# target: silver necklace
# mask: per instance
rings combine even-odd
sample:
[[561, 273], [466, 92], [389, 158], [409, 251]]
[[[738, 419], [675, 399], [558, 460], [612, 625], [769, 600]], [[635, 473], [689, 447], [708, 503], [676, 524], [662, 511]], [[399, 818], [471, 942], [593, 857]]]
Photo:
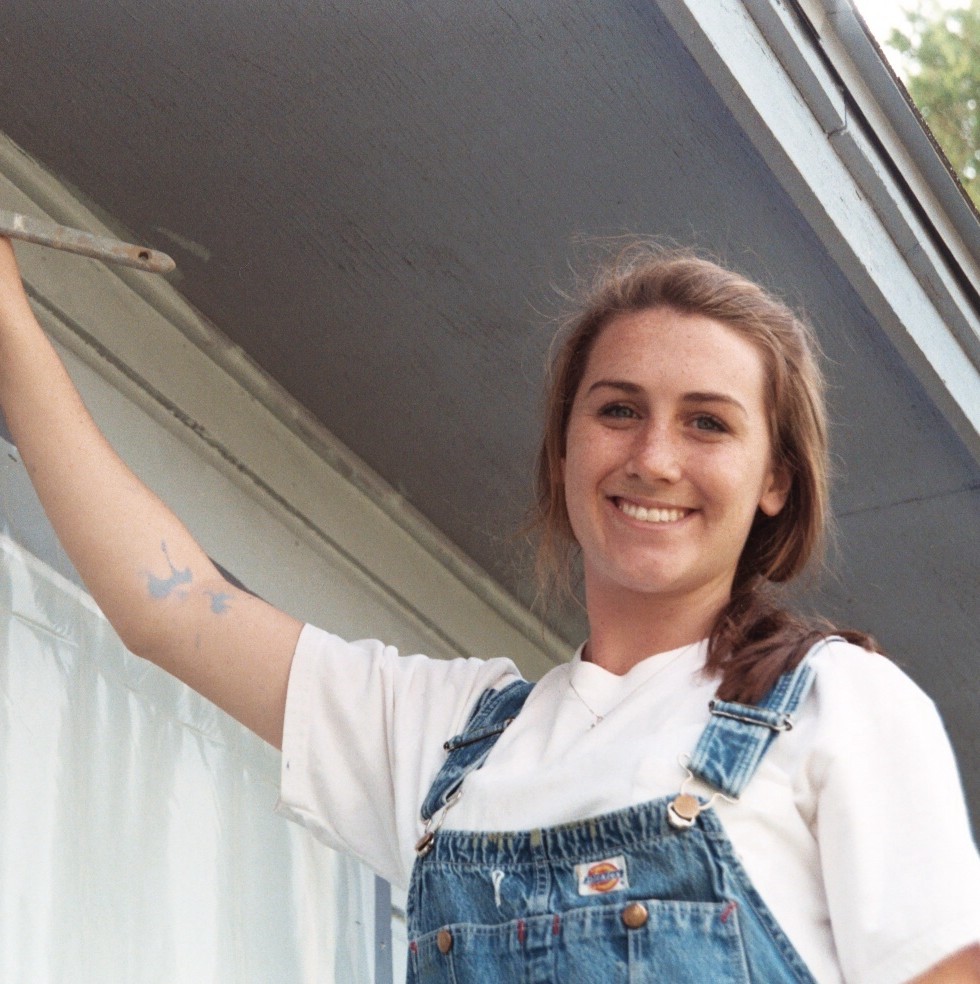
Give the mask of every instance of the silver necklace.
[[569, 675], [568, 684], [570, 689], [593, 718], [588, 730], [594, 729], [600, 723], [614, 710], [636, 691], [663, 672], [693, 647], [700, 644], [700, 640], [682, 648], [633, 688], [621, 697], [609, 708], [602, 714], [598, 713], [585, 699], [577, 689]]
[[[597, 713], [579, 692], [569, 678], [569, 687], [581, 703], [592, 716], [593, 720], [590, 726], [590, 730], [596, 727], [600, 722], [604, 720], [605, 716]], [[614, 709], [625, 698], [621, 698], [610, 710]]]

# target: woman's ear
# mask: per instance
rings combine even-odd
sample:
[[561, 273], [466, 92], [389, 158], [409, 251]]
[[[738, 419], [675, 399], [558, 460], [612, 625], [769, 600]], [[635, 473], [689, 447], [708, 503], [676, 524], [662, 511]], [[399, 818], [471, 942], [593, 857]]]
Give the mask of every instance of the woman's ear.
[[766, 515], [772, 517], [777, 515], [784, 507], [792, 486], [792, 477], [788, 468], [784, 465], [778, 465], [768, 473], [759, 502], [759, 509]]

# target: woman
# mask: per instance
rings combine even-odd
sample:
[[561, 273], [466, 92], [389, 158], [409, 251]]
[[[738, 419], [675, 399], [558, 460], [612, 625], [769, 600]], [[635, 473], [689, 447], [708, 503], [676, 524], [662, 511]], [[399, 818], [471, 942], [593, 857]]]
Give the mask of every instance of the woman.
[[839, 639], [828, 640], [778, 607], [768, 591], [799, 572], [819, 545], [826, 507], [826, 443], [820, 379], [803, 325], [756, 286], [702, 259], [638, 248], [603, 276], [564, 343], [553, 382], [538, 477], [544, 566], [559, 570], [579, 551], [590, 629], [588, 642], [532, 689], [504, 659], [439, 661], [400, 656], [376, 641], [350, 644], [296, 621], [228, 585], [173, 515], [135, 480], [98, 433], [29, 310], [7, 245], [0, 254], [0, 402], [43, 504], [83, 579], [130, 649], [174, 673], [284, 751], [281, 811], [408, 888], [411, 980], [979, 981], [980, 872], [948, 743], [929, 701], [883, 657]]

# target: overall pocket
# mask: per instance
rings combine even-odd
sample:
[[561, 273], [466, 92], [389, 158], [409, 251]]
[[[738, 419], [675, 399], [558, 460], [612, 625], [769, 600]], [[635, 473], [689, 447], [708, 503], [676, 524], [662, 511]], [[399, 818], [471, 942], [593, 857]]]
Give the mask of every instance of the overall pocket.
[[524, 981], [551, 981], [572, 984], [650, 984], [667, 981], [673, 984], [750, 984], [739, 924], [738, 908], [734, 902], [689, 902], [648, 899], [623, 900], [613, 904], [595, 905], [495, 925], [451, 924], [417, 939], [410, 947], [410, 980], [423, 984], [519, 984]]

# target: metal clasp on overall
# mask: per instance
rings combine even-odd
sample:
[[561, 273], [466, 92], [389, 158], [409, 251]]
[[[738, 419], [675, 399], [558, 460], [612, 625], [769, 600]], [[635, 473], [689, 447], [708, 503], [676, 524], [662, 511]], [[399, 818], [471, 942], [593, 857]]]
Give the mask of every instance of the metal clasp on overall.
[[733, 803], [737, 801], [718, 791], [713, 793], [707, 803], [703, 803], [695, 796], [685, 791], [686, 786], [696, 778], [684, 762], [687, 756], [681, 756], [679, 763], [685, 770], [687, 774], [682, 783], [678, 794], [667, 806], [667, 820], [675, 829], [684, 830], [691, 828], [704, 810], [712, 808], [718, 798], [724, 799], [728, 802]]
[[687, 829], [693, 826], [703, 807], [697, 798], [689, 794], [682, 792], [667, 805], [667, 817], [670, 824], [677, 829]]
[[415, 850], [418, 857], [424, 857], [432, 851], [436, 834], [443, 824], [446, 814], [450, 808], [456, 804], [462, 795], [462, 787], [460, 786], [449, 796], [437, 815], [438, 819], [433, 823], [435, 816], [426, 820], [422, 837], [416, 843]]

